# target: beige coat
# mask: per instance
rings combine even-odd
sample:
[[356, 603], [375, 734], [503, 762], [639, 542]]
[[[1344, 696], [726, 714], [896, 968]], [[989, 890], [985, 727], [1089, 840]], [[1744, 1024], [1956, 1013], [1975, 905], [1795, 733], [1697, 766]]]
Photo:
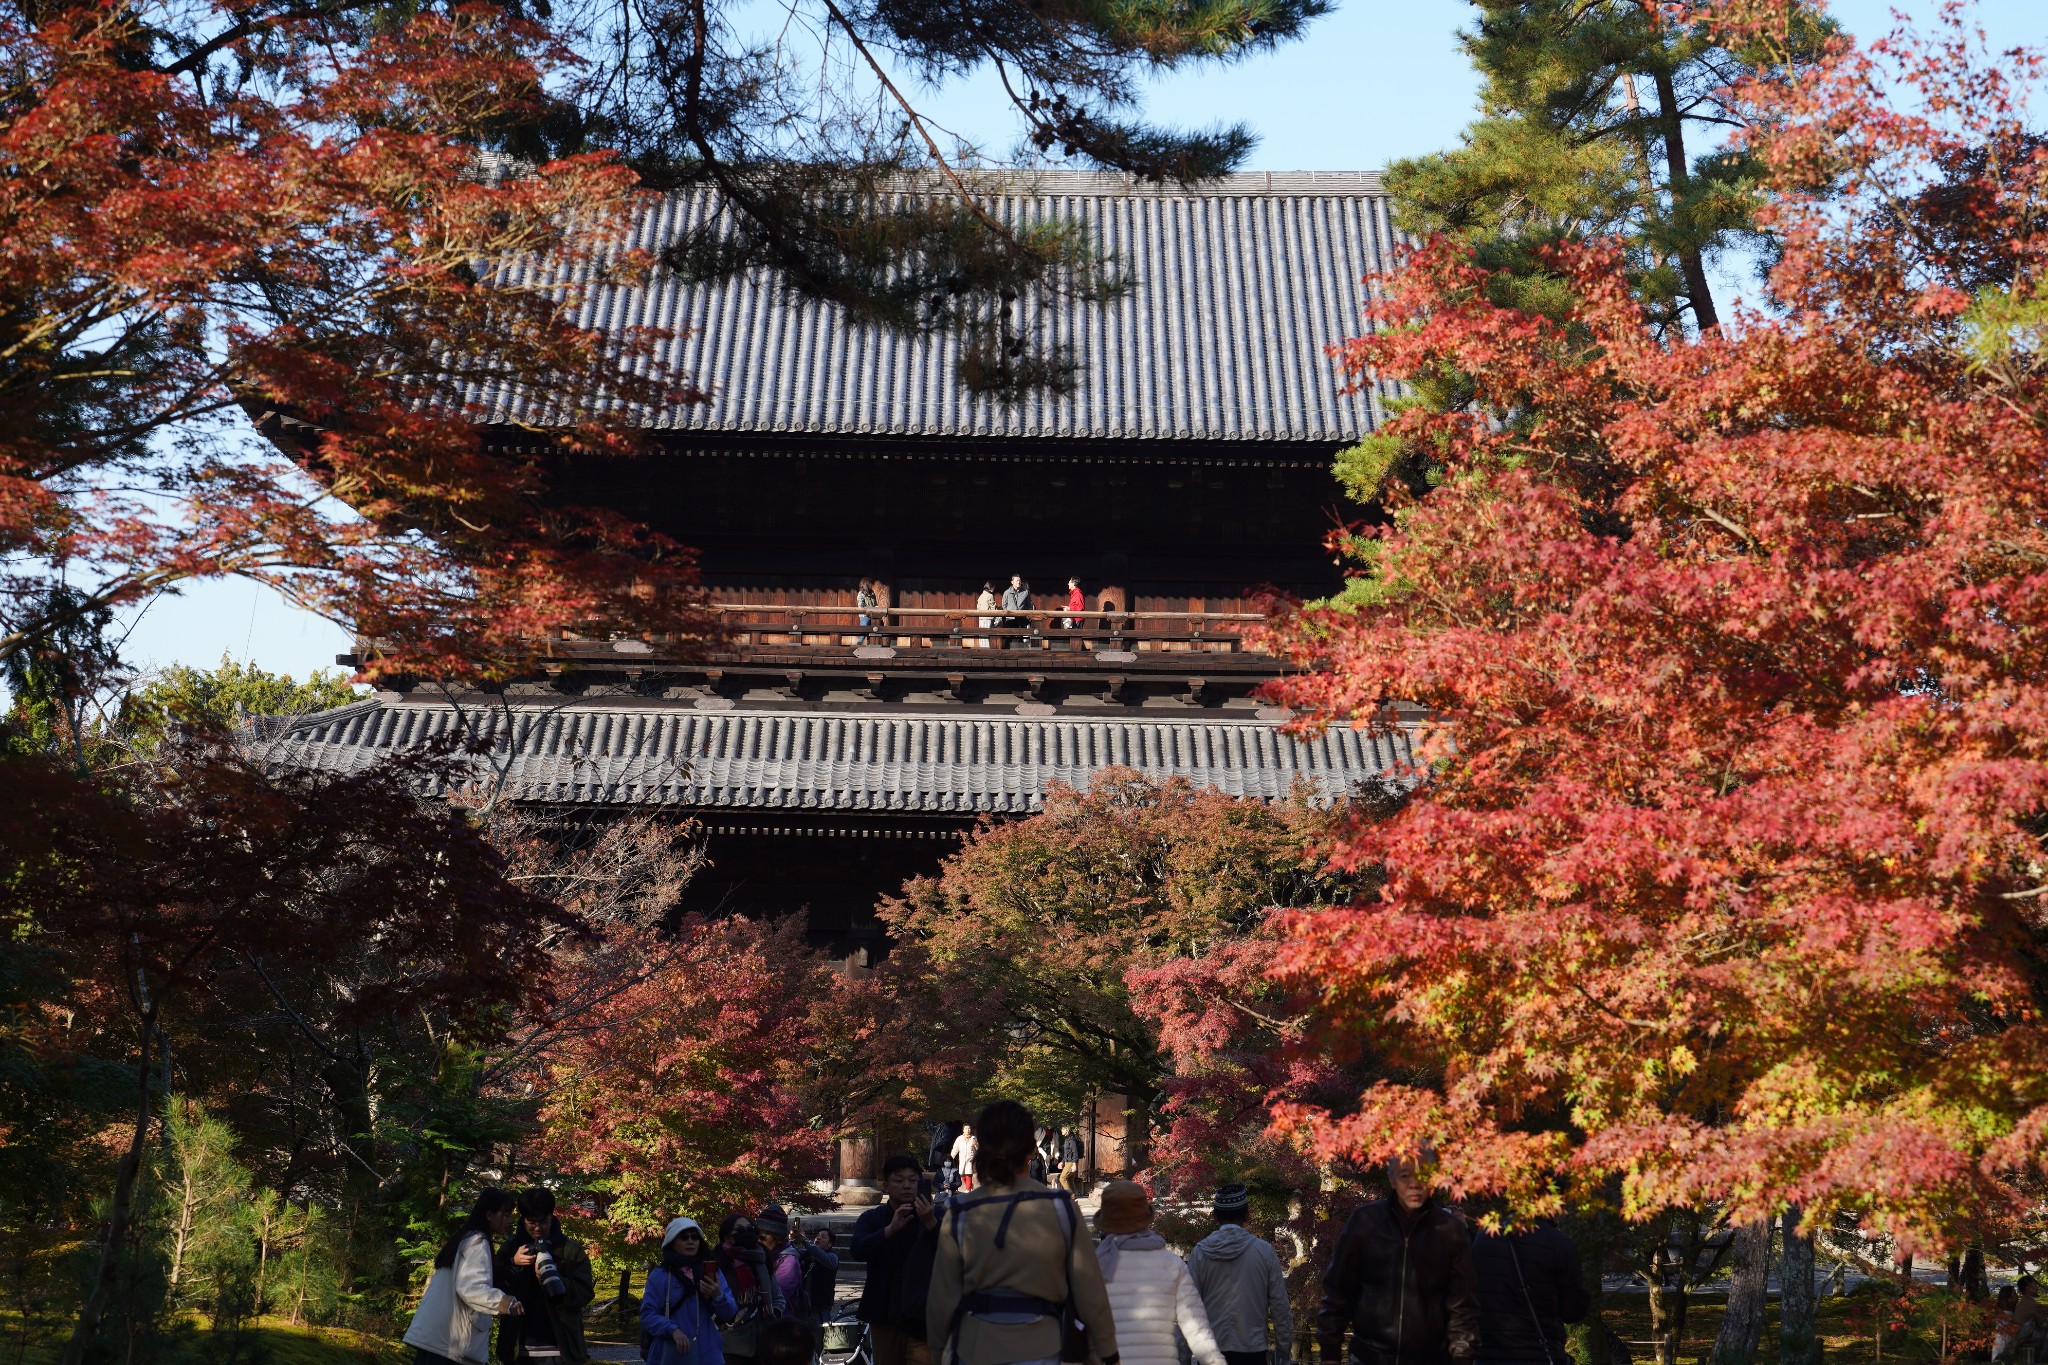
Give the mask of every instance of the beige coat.
[[[1017, 1191], [1047, 1191], [1047, 1186], [1026, 1177], [1011, 1185], [987, 1184], [943, 1207], [927, 1310], [927, 1337], [937, 1361], [951, 1332], [954, 1310], [964, 1293], [995, 1290], [1060, 1303], [1069, 1298], [1069, 1286], [1077, 1315], [1089, 1326], [1089, 1343], [1095, 1355], [1109, 1359], [1117, 1353], [1113, 1316], [1092, 1238], [1069, 1196], [1064, 1217], [1053, 1199], [1035, 1199], [1015, 1204], [1002, 1250], [994, 1246], [997, 1229], [1010, 1203], [999, 1198]], [[1042, 1316], [1023, 1323], [993, 1323], [970, 1314], [963, 1317], [955, 1347], [960, 1365], [998, 1365], [1060, 1356], [1062, 1331], [1058, 1317]]]

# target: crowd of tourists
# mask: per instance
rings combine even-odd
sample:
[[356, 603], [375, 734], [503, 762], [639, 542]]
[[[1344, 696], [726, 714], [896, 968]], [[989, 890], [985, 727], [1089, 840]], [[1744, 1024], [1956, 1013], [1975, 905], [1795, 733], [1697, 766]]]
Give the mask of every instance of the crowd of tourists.
[[[1182, 1258], [1167, 1245], [1144, 1187], [1121, 1179], [1104, 1186], [1091, 1235], [1072, 1191], [1047, 1181], [1079, 1163], [1074, 1134], [1037, 1127], [1024, 1105], [998, 1100], [947, 1146], [938, 1183], [909, 1152], [884, 1162], [882, 1201], [857, 1219], [849, 1251], [867, 1270], [856, 1314], [868, 1331], [874, 1365], [1181, 1365], [1290, 1365], [1295, 1336], [1285, 1275], [1274, 1247], [1248, 1230], [1249, 1196], [1241, 1183], [1217, 1189], [1210, 1212], [1216, 1226]], [[1566, 1365], [1565, 1330], [1589, 1309], [1576, 1248], [1547, 1222], [1508, 1236], [1475, 1235], [1466, 1220], [1436, 1203], [1412, 1161], [1389, 1163], [1389, 1194], [1351, 1214], [1324, 1269], [1314, 1335], [1324, 1365]], [[839, 1262], [825, 1230], [808, 1239], [779, 1206], [722, 1221], [715, 1242], [688, 1216], [669, 1222], [641, 1300], [641, 1355], [648, 1365], [808, 1365], [818, 1349], [817, 1325], [831, 1314]], [[594, 1294], [588, 1255], [561, 1233], [550, 1192], [535, 1188], [517, 1196], [488, 1190], [441, 1254], [407, 1340], [419, 1365], [479, 1365], [487, 1358], [491, 1316], [501, 1316], [500, 1359], [587, 1362], [580, 1312]]]
[[[732, 1214], [720, 1223], [715, 1244], [696, 1220], [677, 1216], [663, 1230], [660, 1262], [649, 1271], [641, 1301], [641, 1357], [649, 1365], [809, 1365], [816, 1351], [816, 1326], [832, 1311], [839, 1263], [829, 1228], [809, 1234], [777, 1204], [751, 1214]], [[596, 1294], [590, 1259], [582, 1245], [562, 1233], [551, 1191], [534, 1187], [515, 1196], [499, 1188], [483, 1191], [466, 1221], [445, 1244], [404, 1341], [415, 1349], [415, 1365], [482, 1365], [490, 1356], [492, 1319], [499, 1318], [496, 1355], [506, 1365], [524, 1361], [584, 1365], [591, 1359], [582, 1314]]]

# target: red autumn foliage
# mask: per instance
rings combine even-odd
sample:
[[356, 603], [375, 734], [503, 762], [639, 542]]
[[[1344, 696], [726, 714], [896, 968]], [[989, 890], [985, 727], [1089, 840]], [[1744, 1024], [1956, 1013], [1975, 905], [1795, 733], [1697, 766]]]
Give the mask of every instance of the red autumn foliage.
[[[631, 172], [601, 156], [576, 157], [503, 178], [480, 174], [479, 139], [537, 110], [554, 53], [543, 30], [484, 7], [460, 7], [379, 30], [347, 12], [197, 4], [152, 30], [134, 7], [99, 0], [0, 25], [0, 420], [0, 659], [99, 605], [130, 602], [189, 579], [242, 574], [387, 643], [386, 667], [458, 673], [518, 656], [549, 628], [600, 620], [640, 629], [696, 629], [691, 555], [610, 512], [565, 504], [548, 490], [547, 462], [570, 452], [630, 453], [632, 410], [693, 396], [658, 357], [656, 332], [614, 340], [574, 322], [582, 301], [647, 267], [618, 243], [635, 198]], [[518, 391], [546, 395], [549, 432], [487, 431]], [[92, 590], [82, 605], [44, 592], [59, 567]], [[296, 450], [296, 466], [254, 435], [251, 419]]]
[[[1373, 535], [1369, 605], [1304, 613], [1278, 642], [1306, 670], [1275, 690], [1311, 724], [1375, 724], [1390, 700], [1422, 703], [1439, 727], [1424, 785], [1391, 821], [1357, 821], [1336, 848], [1342, 863], [1386, 868], [1379, 898], [1295, 917], [1282, 969], [1324, 997], [1326, 1026], [1368, 1032], [1426, 1081], [1379, 1084], [1345, 1106], [1287, 1106], [1278, 1117], [1321, 1154], [1374, 1159], [1434, 1137], [1451, 1190], [1507, 1190], [1525, 1215], [1556, 1207], [1559, 1175], [1620, 1178], [1627, 1214], [1722, 1202], [1739, 1221], [1796, 1203], [1813, 1219], [1851, 1210], [1911, 1248], [1943, 1247], [2014, 1201], [2013, 1173], [2039, 1159], [2048, 1133], [2048, 1040], [2039, 1015], [2048, 804], [2048, 333], [2048, 159], [2020, 104], [2036, 58], [1981, 59], [1956, 16], [1938, 41], [1837, 47], [1798, 83], [1745, 89], [1785, 254], [1769, 278], [1770, 309], [1693, 338], [1650, 329], [1611, 251], [1591, 245], [1555, 253], [1580, 302], [1559, 322], [1491, 305], [1475, 267], [1446, 243], [1427, 244], [1394, 279], [1343, 360], [1361, 380], [1459, 370], [1477, 387], [1467, 411], [1403, 410], [1387, 430], [1442, 460], [1443, 482]], [[1727, 0], [1715, 20], [1771, 42], [1781, 6]]]
[[794, 1191], [824, 1172], [831, 1132], [808, 1121], [805, 1102], [813, 1000], [834, 986], [825, 959], [805, 945], [803, 921], [795, 917], [772, 925], [737, 917], [710, 921], [690, 916], [673, 936], [656, 929], [615, 931], [612, 942], [588, 964], [594, 972], [630, 972], [622, 989], [599, 993], [570, 1030], [543, 1054], [542, 1154], [559, 1169], [583, 1175], [605, 1199], [603, 1220], [618, 1243], [652, 1242], [668, 1219], [686, 1213], [711, 1228], [727, 1212], [758, 1209], [769, 1197]]

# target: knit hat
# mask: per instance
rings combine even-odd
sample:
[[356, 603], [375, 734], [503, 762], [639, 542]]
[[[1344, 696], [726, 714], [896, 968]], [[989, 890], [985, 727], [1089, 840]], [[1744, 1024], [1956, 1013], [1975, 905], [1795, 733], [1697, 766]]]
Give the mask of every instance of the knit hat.
[[790, 1218], [787, 1212], [779, 1205], [771, 1203], [763, 1207], [755, 1216], [754, 1221], [760, 1227], [786, 1233], [790, 1225]]
[[1218, 1217], [1246, 1213], [1249, 1207], [1249, 1198], [1246, 1186], [1239, 1181], [1220, 1186], [1215, 1192], [1213, 1204], [1214, 1212]]
[[1143, 1186], [1130, 1180], [1111, 1180], [1103, 1189], [1095, 1224], [1099, 1235], [1108, 1236], [1141, 1232], [1152, 1224], [1153, 1212], [1150, 1198]]
[[686, 1217], [678, 1217], [671, 1220], [666, 1226], [662, 1236], [661, 1244], [665, 1249], [684, 1231], [694, 1230], [698, 1232], [701, 1240], [702, 1234], [701, 1226], [693, 1219]]

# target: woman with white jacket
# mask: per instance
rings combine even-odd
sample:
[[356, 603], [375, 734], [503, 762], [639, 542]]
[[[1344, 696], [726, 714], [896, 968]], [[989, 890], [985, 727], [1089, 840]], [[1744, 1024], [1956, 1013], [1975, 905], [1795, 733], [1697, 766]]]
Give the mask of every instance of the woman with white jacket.
[[433, 1273], [403, 1342], [415, 1348], [415, 1365], [483, 1365], [489, 1354], [491, 1316], [496, 1315], [519, 1316], [524, 1308], [515, 1295], [494, 1287], [492, 1242], [509, 1231], [515, 1206], [514, 1196], [505, 1190], [489, 1187], [478, 1196], [466, 1221], [447, 1241], [436, 1256]]
[[1153, 1211], [1147, 1191], [1135, 1182], [1119, 1180], [1106, 1184], [1095, 1224], [1100, 1235], [1097, 1252], [1107, 1288], [1122, 1365], [1179, 1365], [1176, 1327], [1197, 1365], [1225, 1365], [1201, 1299], [1187, 1265], [1152, 1227]]

